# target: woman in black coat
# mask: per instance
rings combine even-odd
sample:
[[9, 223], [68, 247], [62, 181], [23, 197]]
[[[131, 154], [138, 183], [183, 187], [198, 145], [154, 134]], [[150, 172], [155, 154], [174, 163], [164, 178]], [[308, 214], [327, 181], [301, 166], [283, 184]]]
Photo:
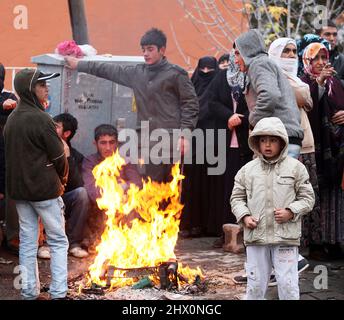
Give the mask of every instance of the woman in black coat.
[[[185, 164], [183, 173], [185, 177], [182, 190], [182, 200], [184, 207], [181, 222], [181, 236], [186, 237], [196, 237], [208, 234], [207, 223], [210, 210], [210, 200], [213, 199], [213, 190], [210, 189], [209, 177], [207, 171], [209, 166], [206, 162], [200, 163], [196, 163], [196, 157], [195, 144], [193, 144], [192, 164]], [[208, 106], [208, 89], [210, 84], [218, 72], [218, 66], [216, 58], [207, 56], [200, 59], [191, 79], [198, 97], [200, 106], [198, 122], [196, 128], [204, 133], [206, 129], [214, 128], [214, 119], [209, 115]], [[196, 152], [202, 152], [205, 156], [205, 148]]]

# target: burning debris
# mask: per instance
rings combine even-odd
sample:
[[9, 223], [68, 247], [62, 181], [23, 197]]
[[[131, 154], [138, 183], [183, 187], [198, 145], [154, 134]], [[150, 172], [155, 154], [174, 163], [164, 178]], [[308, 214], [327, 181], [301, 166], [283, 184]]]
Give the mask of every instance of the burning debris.
[[181, 285], [187, 285], [201, 288], [201, 284], [204, 277], [200, 268], [192, 269], [177, 262], [174, 250], [178, 237], [180, 217], [183, 206], [179, 201], [180, 195], [179, 185], [184, 176], [180, 172], [179, 163], [172, 168], [172, 181], [168, 183], [159, 183], [149, 180], [143, 183], [142, 190], [132, 184], [126, 192], [121, 186], [125, 183], [120, 177], [120, 171], [125, 162], [118, 152], [94, 168], [93, 173], [96, 179], [96, 185], [100, 187], [102, 196], [97, 201], [99, 208], [105, 211], [107, 218], [106, 226], [101, 238], [101, 243], [96, 247], [97, 254], [94, 263], [90, 266], [87, 287], [81, 290], [84, 293], [103, 294], [105, 290], [112, 290], [126, 286], [134, 286], [134, 288], [155, 287], [166, 290], [178, 290]]

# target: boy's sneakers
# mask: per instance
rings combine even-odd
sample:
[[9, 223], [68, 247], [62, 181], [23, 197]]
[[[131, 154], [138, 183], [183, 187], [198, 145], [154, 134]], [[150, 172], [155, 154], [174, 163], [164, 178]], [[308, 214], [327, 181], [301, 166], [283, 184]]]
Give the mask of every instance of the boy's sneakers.
[[307, 269], [309, 267], [309, 263], [307, 259], [303, 258], [302, 259], [298, 261], [298, 273], [300, 273]]
[[[237, 276], [236, 276], [232, 279], [234, 283], [239, 284], [247, 284], [247, 275], [245, 274]], [[276, 278], [274, 274], [271, 274], [270, 279], [268, 286], [270, 287], [272, 286], [276, 286], [277, 284]]]
[[[298, 261], [298, 273], [300, 273], [307, 269], [309, 267], [309, 263], [307, 259], [303, 258], [302, 259]], [[246, 284], [247, 282], [247, 275], [245, 274], [241, 275], [239, 275], [232, 278], [233, 282], [236, 284]], [[270, 287], [272, 286], [276, 286], [277, 284], [276, 278], [274, 274], [271, 274], [269, 284], [268, 286]]]
[[277, 282], [276, 278], [274, 274], [271, 274], [270, 276], [270, 280], [268, 284], [269, 287], [277, 286]]
[[245, 274], [241, 275], [239, 275], [232, 278], [233, 282], [236, 284], [246, 284], [247, 282], [247, 275]]
[[69, 250], [69, 254], [77, 258], [84, 258], [89, 256], [89, 253], [85, 250], [78, 246], [77, 247], [73, 247], [73, 248]]
[[40, 248], [39, 246], [38, 252], [37, 254], [38, 258], [45, 259], [50, 259], [50, 250], [48, 246], [41, 246]]

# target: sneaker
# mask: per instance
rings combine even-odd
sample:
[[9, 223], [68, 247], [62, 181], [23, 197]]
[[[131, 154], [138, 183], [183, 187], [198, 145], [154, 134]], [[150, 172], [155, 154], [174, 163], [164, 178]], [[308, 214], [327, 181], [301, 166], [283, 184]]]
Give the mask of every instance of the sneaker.
[[[233, 282], [237, 284], [247, 284], [247, 275], [245, 274], [237, 276], [236, 275], [233, 279]], [[269, 287], [276, 286], [277, 284], [276, 278], [274, 274], [271, 274], [269, 283], [268, 285]]]
[[247, 282], [247, 276], [248, 275], [245, 274], [241, 275], [233, 277], [233, 279], [232, 279], [235, 284], [246, 284]]
[[50, 251], [49, 247], [45, 246], [41, 246], [40, 248], [39, 246], [38, 252], [37, 254], [38, 258], [45, 259], [50, 259]]
[[309, 267], [309, 263], [307, 259], [303, 258], [302, 259], [298, 261], [298, 273], [300, 273], [307, 269]]
[[277, 281], [275, 275], [273, 274], [271, 274], [269, 284], [268, 282], [268, 287], [272, 287], [277, 285]]
[[77, 258], [84, 258], [89, 256], [89, 253], [85, 250], [80, 247], [76, 246], [78, 247], [75, 247], [69, 250], [69, 253], [73, 256]]

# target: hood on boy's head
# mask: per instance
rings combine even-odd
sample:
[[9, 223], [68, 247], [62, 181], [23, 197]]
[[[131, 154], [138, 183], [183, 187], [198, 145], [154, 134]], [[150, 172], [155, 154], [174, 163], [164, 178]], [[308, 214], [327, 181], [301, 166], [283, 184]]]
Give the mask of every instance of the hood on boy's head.
[[288, 135], [286, 129], [284, 125], [280, 119], [276, 117], [269, 117], [259, 120], [250, 135], [248, 142], [249, 146], [254, 153], [258, 156], [262, 156], [259, 150], [258, 137], [261, 136], [277, 136], [281, 138], [285, 143], [284, 147], [281, 151], [279, 159], [286, 157], [288, 152], [288, 146], [289, 142]]
[[26, 68], [19, 71], [16, 75], [14, 79], [14, 87], [17, 93], [21, 100], [32, 105], [33, 104], [43, 109], [44, 109], [37, 100], [36, 96], [33, 91], [34, 87], [38, 81], [45, 81], [59, 76], [60, 74], [57, 73], [47, 74], [42, 73], [41, 71], [37, 69]]
[[21, 99], [28, 95], [29, 94], [30, 96], [39, 75], [39, 71], [36, 69], [32, 69], [26, 68], [21, 70], [15, 75], [14, 82], [14, 87], [17, 93]]
[[263, 38], [261, 34], [258, 29], [252, 29], [247, 32], [240, 35], [235, 41], [235, 46], [239, 51], [244, 61], [246, 66], [249, 66], [255, 57], [262, 54], [267, 55], [267, 51], [265, 43]]

